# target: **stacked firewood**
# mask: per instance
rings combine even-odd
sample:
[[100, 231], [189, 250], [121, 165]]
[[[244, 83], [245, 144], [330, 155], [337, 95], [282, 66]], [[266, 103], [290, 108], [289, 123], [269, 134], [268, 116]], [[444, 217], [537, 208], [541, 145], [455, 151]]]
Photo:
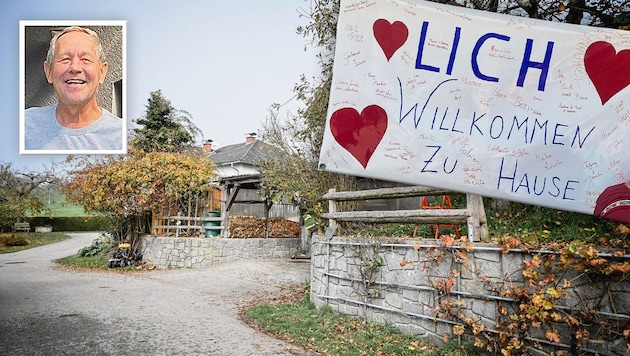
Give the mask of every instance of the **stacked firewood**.
[[299, 237], [300, 233], [300, 227], [298, 223], [288, 220], [281, 218], [270, 218], [269, 221], [269, 237], [275, 238], [294, 237]]
[[256, 238], [265, 237], [265, 226], [264, 219], [260, 219], [250, 216], [232, 216], [229, 218], [228, 233], [228, 237], [233, 238]]
[[[229, 220], [228, 237], [233, 238], [262, 238], [267, 237], [266, 230], [266, 218], [257, 218], [250, 216], [231, 216]], [[281, 218], [270, 218], [268, 227], [269, 229], [269, 233], [268, 237], [273, 238], [299, 237], [300, 228], [298, 223]]]

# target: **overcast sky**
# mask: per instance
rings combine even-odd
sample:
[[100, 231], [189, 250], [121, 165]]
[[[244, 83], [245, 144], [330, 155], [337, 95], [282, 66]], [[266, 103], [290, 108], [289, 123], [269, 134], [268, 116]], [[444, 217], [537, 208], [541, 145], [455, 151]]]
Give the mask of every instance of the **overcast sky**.
[[[296, 33], [297, 26], [308, 24], [308, 20], [299, 16], [299, 8], [308, 8], [309, 2], [304, 0], [233, 1], [229, 0], [112, 0], [96, 2], [69, 0], [24, 0], [0, 5], [0, 108], [5, 126], [0, 132], [0, 161], [13, 163], [16, 168], [38, 169], [62, 160], [64, 156], [42, 155], [19, 155], [19, 20], [127, 20], [127, 117], [130, 122], [143, 115], [150, 92], [159, 89], [175, 108], [188, 111], [206, 139], [212, 139], [217, 147], [243, 142], [247, 132], [258, 132], [272, 103], [285, 103], [294, 96], [293, 87], [303, 73], [309, 78], [319, 72], [314, 49], [305, 51], [305, 47], [310, 48], [307, 40]], [[293, 99], [284, 109], [295, 112], [300, 104]]]

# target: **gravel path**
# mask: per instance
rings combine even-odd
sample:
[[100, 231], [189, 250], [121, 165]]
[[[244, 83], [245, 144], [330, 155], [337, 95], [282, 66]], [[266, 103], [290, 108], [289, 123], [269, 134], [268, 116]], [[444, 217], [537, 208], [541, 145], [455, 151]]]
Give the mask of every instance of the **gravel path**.
[[301, 284], [308, 278], [310, 265], [303, 261], [240, 261], [199, 269], [183, 269], [148, 271], [139, 273], [97, 272], [74, 271], [58, 267], [52, 260], [74, 254], [82, 247], [88, 245], [97, 237], [97, 233], [72, 233], [69, 240], [16, 253], [0, 255], [0, 355], [310, 355], [304, 350], [254, 330], [238, 318], [239, 311], [257, 298], [275, 293], [290, 285]]

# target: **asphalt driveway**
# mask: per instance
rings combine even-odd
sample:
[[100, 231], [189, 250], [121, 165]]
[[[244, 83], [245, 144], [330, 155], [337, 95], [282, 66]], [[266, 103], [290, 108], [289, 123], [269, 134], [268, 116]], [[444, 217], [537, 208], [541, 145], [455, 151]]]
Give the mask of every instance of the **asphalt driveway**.
[[69, 240], [16, 253], [0, 255], [0, 355], [308, 355], [303, 350], [254, 330], [238, 318], [239, 310], [261, 296], [277, 293], [286, 286], [303, 283], [308, 278], [310, 265], [302, 261], [240, 261], [199, 269], [162, 270], [132, 273], [74, 271], [57, 266], [53, 260], [74, 254], [80, 248], [88, 245], [97, 237], [97, 233], [72, 233]]

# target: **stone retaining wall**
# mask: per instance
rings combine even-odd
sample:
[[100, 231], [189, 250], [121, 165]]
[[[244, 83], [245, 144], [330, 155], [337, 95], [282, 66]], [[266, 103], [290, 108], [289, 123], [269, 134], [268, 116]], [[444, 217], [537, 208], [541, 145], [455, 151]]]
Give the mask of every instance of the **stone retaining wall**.
[[[532, 260], [533, 254], [518, 250], [505, 251], [499, 245], [475, 243], [466, 255], [458, 255], [462, 250], [444, 247], [440, 241], [413, 239], [377, 239], [338, 237], [330, 239], [315, 234], [311, 248], [311, 299], [317, 307], [327, 305], [342, 313], [392, 325], [407, 334], [420, 336], [432, 342], [442, 343], [443, 337], [454, 338], [453, 327], [462, 328], [466, 319], [484, 326], [483, 332], [496, 333], [503, 323], [525, 306], [501, 291], [511, 288], [528, 288], [523, 273], [524, 262]], [[560, 277], [560, 282], [569, 280], [572, 288], [562, 288], [562, 297], [554, 301], [554, 309], [548, 312], [557, 312], [563, 318], [557, 322], [532, 327], [527, 323], [528, 354], [549, 355], [552, 350], [567, 350], [571, 341], [571, 333], [565, 321], [566, 315], [575, 315], [579, 321], [588, 322], [577, 310], [594, 310], [599, 320], [607, 320], [620, 326], [620, 330], [630, 329], [630, 281], [591, 283], [583, 276], [570, 272]], [[620, 333], [607, 339], [601, 335], [601, 330], [592, 330], [589, 340], [579, 340], [588, 349], [601, 351], [600, 355], [627, 355], [626, 342]], [[444, 311], [445, 302], [452, 303], [451, 307], [460, 315], [459, 319], [436, 314], [437, 310]], [[554, 344], [548, 341], [546, 331], [552, 329], [559, 331], [559, 341]], [[477, 336], [483, 340], [483, 334], [473, 335], [466, 325], [467, 334], [461, 336], [472, 344]], [[552, 253], [539, 257], [545, 262], [552, 260]]]
[[213, 237], [205, 238], [170, 238], [150, 236], [143, 238], [141, 251], [144, 261], [155, 265], [159, 268], [178, 267], [195, 268], [244, 259], [286, 259], [299, 254], [300, 238], [249, 238], [245, 239]]

